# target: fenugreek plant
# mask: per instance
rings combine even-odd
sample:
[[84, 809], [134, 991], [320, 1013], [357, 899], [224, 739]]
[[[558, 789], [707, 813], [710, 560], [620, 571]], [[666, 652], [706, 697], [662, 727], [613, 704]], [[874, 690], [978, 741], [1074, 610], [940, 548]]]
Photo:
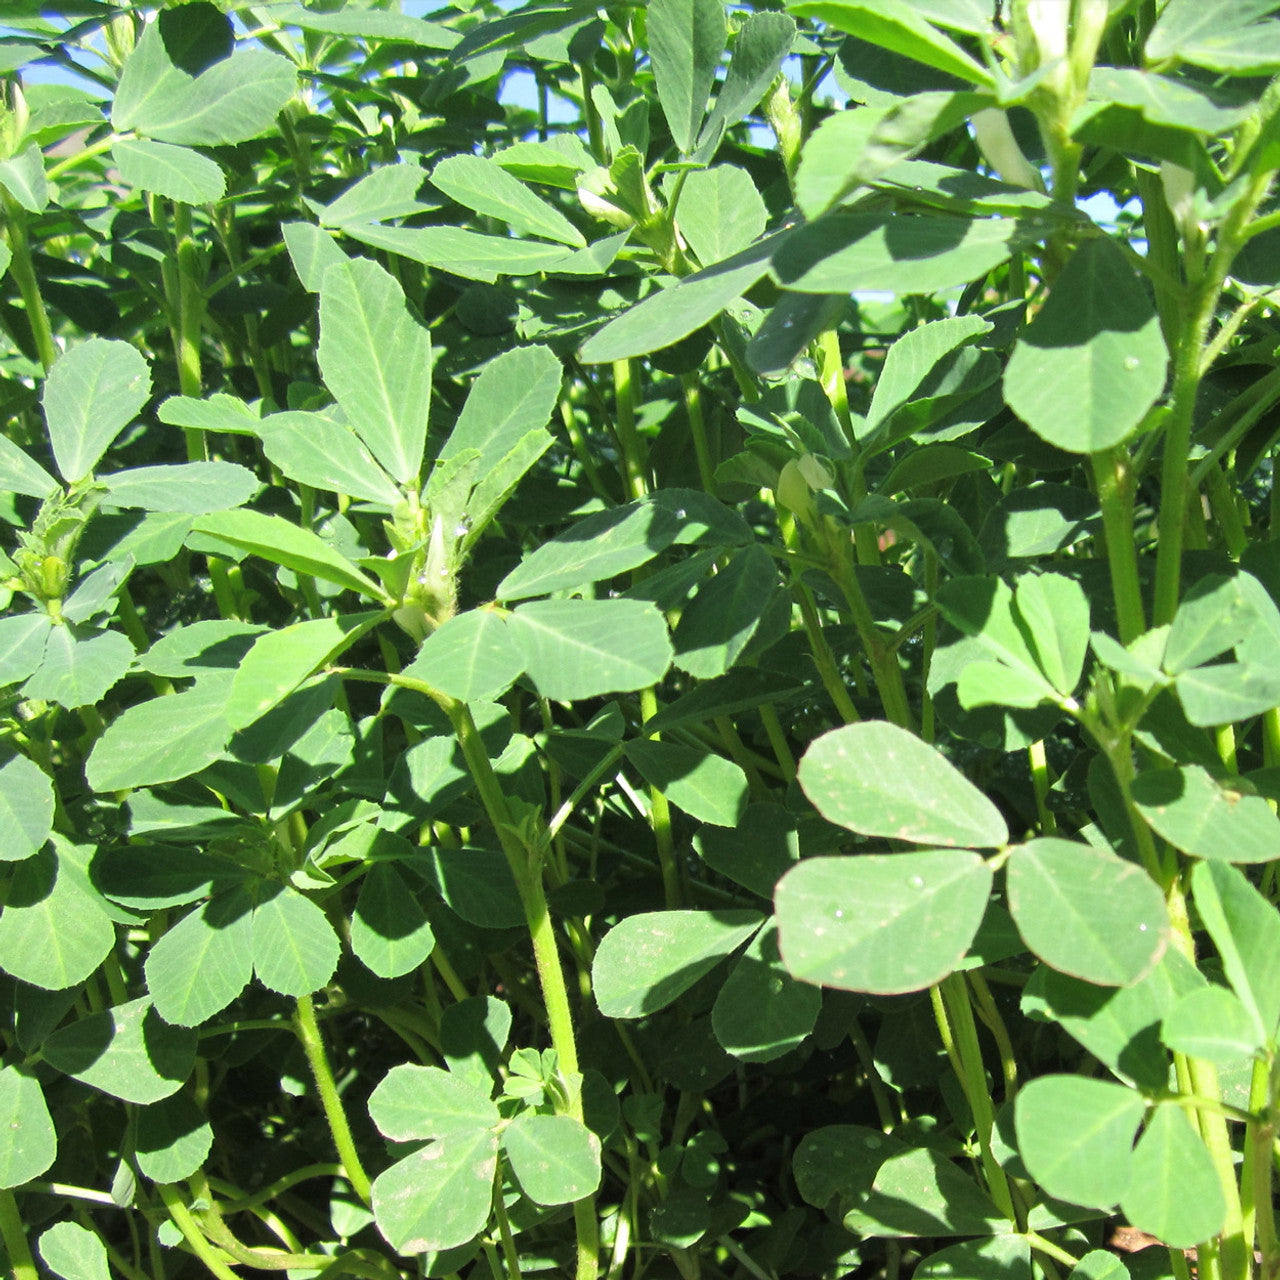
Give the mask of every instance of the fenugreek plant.
[[643, 3], [332, 0], [147, 4], [12, 0], [0, 15], [0, 583], [0, 1256], [14, 1280], [169, 1280], [205, 1276], [833, 1280], [1274, 1280], [1280, 1272], [1273, 1189], [1280, 1107], [1280, 494], [1280, 332], [1270, 306], [1280, 283], [1280, 0], [653, 0]]

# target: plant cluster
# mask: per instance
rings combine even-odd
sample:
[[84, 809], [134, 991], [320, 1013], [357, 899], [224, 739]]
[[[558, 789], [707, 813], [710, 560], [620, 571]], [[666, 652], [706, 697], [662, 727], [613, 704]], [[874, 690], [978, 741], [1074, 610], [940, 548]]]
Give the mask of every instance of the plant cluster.
[[[628, 1280], [1037, 1280], [1274, 1280], [1280, 1266], [1272, 1192], [1280, 1117], [1280, 491], [1280, 333], [1270, 307], [1280, 280], [1280, 2], [1265, 0], [857, 0], [445, 3], [426, 15], [386, 0], [9, 1], [0, 28], [0, 590], [0, 1250], [14, 1280], [169, 1280], [205, 1276]], [[1116, 1220], [1164, 1245], [1124, 1259], [1104, 1247]]]

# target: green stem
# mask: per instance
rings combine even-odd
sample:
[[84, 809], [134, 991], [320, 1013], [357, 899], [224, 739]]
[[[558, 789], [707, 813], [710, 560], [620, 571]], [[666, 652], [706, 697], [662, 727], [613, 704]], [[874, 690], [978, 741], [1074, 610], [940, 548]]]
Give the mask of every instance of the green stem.
[[1090, 456], [1101, 507], [1113, 595], [1121, 641], [1127, 645], [1146, 630], [1134, 534], [1134, 477], [1128, 450], [1122, 445]]
[[[174, 341], [181, 394], [198, 399], [203, 391], [200, 349], [205, 310], [200, 250], [193, 233], [190, 205], [175, 201], [173, 208], [173, 223], [177, 269], [176, 323]], [[208, 459], [207, 438], [200, 428], [185, 428], [189, 461]]]
[[20, 1214], [12, 1190], [0, 1190], [0, 1238], [4, 1244], [11, 1268], [12, 1280], [39, 1280], [39, 1274], [28, 1243], [27, 1230]]
[[615, 421], [621, 457], [622, 473], [628, 496], [633, 499], [641, 498], [649, 491], [642, 442], [636, 429], [634, 371], [632, 360], [624, 359], [613, 362], [616, 403]]
[[708, 493], [714, 495], [716, 491], [713, 462], [710, 451], [701, 399], [701, 387], [698, 372], [689, 372], [681, 375], [682, 389], [702, 487]]
[[[679, 908], [682, 898], [674, 840], [670, 806], [661, 788], [651, 784], [645, 788], [649, 799], [651, 824], [653, 829], [662, 879], [665, 905], [670, 911]], [[647, 722], [657, 714], [658, 706], [655, 692], [651, 686], [641, 691], [640, 696], [642, 719]], [[657, 740], [657, 734], [650, 734], [650, 738]]]
[[177, 1187], [172, 1184], [158, 1184], [157, 1190], [171, 1218], [195, 1254], [218, 1280], [241, 1280], [223, 1260], [221, 1251], [211, 1245], [183, 1200]]
[[321, 1102], [340, 1160], [355, 1192], [366, 1205], [371, 1204], [371, 1184], [358, 1155], [345, 1112], [328, 1060], [311, 996], [298, 997], [294, 1021], [295, 1031], [302, 1045], [315, 1079]]
[[802, 620], [814, 661], [824, 688], [832, 700], [838, 713], [846, 724], [858, 722], [861, 718], [852, 702], [836, 661], [824, 634], [812, 593], [797, 577], [793, 583], [793, 588], [800, 607]]
[[1206, 489], [1211, 511], [1223, 542], [1232, 559], [1239, 560], [1250, 542], [1242, 521], [1233, 486], [1229, 482], [1221, 467], [1215, 464], [1209, 467], [1205, 473]]
[[942, 981], [940, 988], [948, 1020], [952, 1028], [957, 1057], [962, 1069], [960, 1083], [970, 1107], [980, 1148], [981, 1160], [988, 1189], [998, 1209], [1012, 1222], [1019, 1222], [1012, 1194], [1004, 1171], [995, 1158], [991, 1143], [994, 1120], [994, 1109], [988, 1086], [967, 986], [962, 975], [955, 973]]
[[2, 194], [8, 245], [11, 253], [10, 273], [18, 284], [39, 361], [46, 372], [51, 368], [58, 354], [33, 262], [26, 227], [26, 212], [7, 192]]

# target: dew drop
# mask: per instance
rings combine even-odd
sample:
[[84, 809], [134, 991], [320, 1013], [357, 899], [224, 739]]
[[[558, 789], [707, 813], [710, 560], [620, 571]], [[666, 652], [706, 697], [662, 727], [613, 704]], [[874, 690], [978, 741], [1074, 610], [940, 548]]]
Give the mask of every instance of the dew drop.
[[1145, 923], [1140, 923], [1138, 927], [1139, 931], [1146, 932], [1149, 926]]
[[881, 1144], [881, 1139], [873, 1135], [869, 1135], [864, 1138], [864, 1145], [869, 1149], [877, 1149]]
[[676, 519], [685, 519], [687, 515], [686, 510], [682, 508], [677, 508], [675, 512]]
[[923, 889], [925, 886], [925, 881], [923, 877], [919, 875], [912, 875], [908, 882], [911, 887], [917, 889]]
[[1125, 357], [1123, 363], [1124, 368], [1128, 371], [1133, 371], [1139, 368], [1141, 362], [1138, 357], [1131, 355]]
[[837, 908], [834, 912], [834, 918], [838, 920], [843, 919], [844, 915], [844, 909]]

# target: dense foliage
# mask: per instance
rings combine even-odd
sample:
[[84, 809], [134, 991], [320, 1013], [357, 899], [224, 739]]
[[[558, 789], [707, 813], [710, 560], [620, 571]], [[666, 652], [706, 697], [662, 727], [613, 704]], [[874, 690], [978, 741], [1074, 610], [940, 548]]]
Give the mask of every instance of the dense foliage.
[[[1280, 162], [1280, 2], [1268, 0], [832, 0], [452, 3], [428, 13], [374, 0], [116, 5], [100, 0], [10, 0], [0, 18], [0, 479], [0, 1245], [15, 1280], [165, 1280], [204, 1275], [736, 1280], [844, 1276], [965, 1280], [1271, 1279], [1280, 1268], [1274, 1209], [1280, 1019], [1280, 499], [1275, 484]], [[1124, 1260], [1103, 1248], [1117, 1220], [1165, 1245]]]

